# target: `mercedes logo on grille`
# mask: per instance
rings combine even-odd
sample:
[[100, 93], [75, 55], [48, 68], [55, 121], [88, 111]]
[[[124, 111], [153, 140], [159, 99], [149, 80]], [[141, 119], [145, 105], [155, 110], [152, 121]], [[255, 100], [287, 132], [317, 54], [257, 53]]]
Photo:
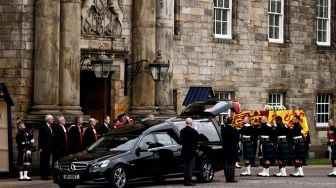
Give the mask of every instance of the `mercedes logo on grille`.
[[70, 164], [69, 169], [70, 172], [72, 172], [76, 170], [76, 168], [75, 164]]

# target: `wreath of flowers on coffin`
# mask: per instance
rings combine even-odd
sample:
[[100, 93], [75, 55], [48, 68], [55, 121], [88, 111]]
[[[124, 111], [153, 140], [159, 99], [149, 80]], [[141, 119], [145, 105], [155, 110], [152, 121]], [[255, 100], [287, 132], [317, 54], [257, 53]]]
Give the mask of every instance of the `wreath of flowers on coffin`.
[[273, 106], [271, 105], [265, 105], [264, 110], [268, 111], [281, 110], [286, 110], [286, 107], [282, 105]]

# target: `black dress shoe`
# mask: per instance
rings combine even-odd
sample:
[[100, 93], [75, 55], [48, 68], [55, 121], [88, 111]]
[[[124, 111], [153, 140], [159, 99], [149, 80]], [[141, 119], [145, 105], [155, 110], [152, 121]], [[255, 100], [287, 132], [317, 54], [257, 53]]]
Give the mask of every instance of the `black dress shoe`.
[[184, 186], [195, 186], [197, 184], [193, 183], [184, 183]]
[[233, 180], [229, 181], [226, 181], [226, 183], [237, 183], [239, 181]]

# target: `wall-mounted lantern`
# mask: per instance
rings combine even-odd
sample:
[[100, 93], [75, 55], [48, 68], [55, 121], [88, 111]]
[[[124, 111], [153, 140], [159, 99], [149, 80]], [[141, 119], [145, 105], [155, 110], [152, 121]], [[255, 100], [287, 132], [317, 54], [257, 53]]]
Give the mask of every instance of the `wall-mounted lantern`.
[[128, 63], [128, 61], [126, 58], [125, 62], [125, 87], [124, 94], [126, 97], [128, 87], [130, 86], [137, 75], [144, 72], [150, 74], [152, 77], [154, 81], [164, 81], [167, 75], [170, 66], [170, 62], [169, 59], [167, 63], [166, 63], [162, 55], [162, 50], [158, 49], [156, 53], [156, 57], [154, 61], [153, 62], [148, 64], [149, 60], [144, 59], [136, 62]]
[[[104, 44], [101, 43], [98, 49], [94, 50], [90, 50], [88, 56], [82, 58], [81, 61], [81, 70], [89, 70], [94, 71], [96, 77], [99, 78], [107, 78], [109, 75], [112, 69], [113, 59], [113, 54], [112, 57], [107, 57], [109, 56], [105, 55], [105, 48]], [[90, 55], [92, 54], [93, 56]]]

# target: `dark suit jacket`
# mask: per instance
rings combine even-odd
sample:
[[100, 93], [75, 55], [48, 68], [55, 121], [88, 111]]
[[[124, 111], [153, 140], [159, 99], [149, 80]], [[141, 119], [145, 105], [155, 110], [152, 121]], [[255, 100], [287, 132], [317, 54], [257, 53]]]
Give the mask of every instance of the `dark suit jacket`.
[[[109, 128], [104, 125], [106, 124], [103, 124], [97, 129], [99, 136], [100, 137], [110, 132], [110, 129]], [[107, 126], [112, 127], [110, 125]]]
[[[83, 144], [83, 148], [86, 148], [93, 144], [96, 140], [94, 132], [92, 127], [88, 127], [85, 131], [84, 135]], [[98, 136], [98, 133], [97, 134]]]
[[181, 153], [183, 158], [189, 158], [195, 156], [197, 147], [198, 145], [199, 135], [197, 131], [191, 127], [189, 126], [187, 126], [180, 131], [180, 136], [182, 147], [182, 151]]
[[238, 146], [239, 138], [239, 134], [238, 130], [234, 128], [230, 125], [226, 125], [225, 128], [223, 125], [221, 128], [221, 133], [223, 149], [224, 160], [228, 161], [229, 162], [235, 163], [238, 157], [238, 150], [239, 150]]
[[46, 123], [44, 123], [40, 128], [39, 132], [38, 141], [38, 148], [43, 150], [41, 151], [47, 153], [52, 153], [53, 140], [53, 136], [51, 131]]
[[66, 138], [64, 130], [61, 125], [54, 125], [53, 128], [53, 154], [56, 153], [61, 157], [66, 155], [68, 152], [68, 145], [66, 141]]
[[[71, 154], [76, 153], [82, 151], [82, 140], [83, 138], [81, 133], [79, 132], [78, 127], [77, 125], [73, 125], [69, 127], [68, 135], [69, 141], [68, 139], [69, 149], [69, 153]], [[81, 130], [82, 132], [82, 129]]]

